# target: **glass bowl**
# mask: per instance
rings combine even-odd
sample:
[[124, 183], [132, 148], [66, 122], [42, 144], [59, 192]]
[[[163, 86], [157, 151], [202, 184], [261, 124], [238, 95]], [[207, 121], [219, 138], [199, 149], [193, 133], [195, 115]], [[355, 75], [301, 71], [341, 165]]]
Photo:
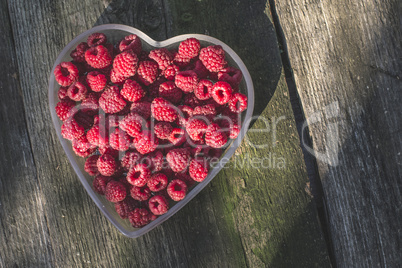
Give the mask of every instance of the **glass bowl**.
[[[70, 42], [61, 52], [58, 56], [53, 66], [49, 80], [49, 103], [52, 120], [59, 140], [70, 162], [82, 184], [92, 199], [102, 212], [115, 227], [123, 234], [134, 239], [148, 232], [171, 217], [199, 193], [218, 173], [240, 144], [246, 133], [252, 116], [254, 105], [254, 90], [252, 81], [249, 73], [245, 65], [238, 55], [228, 46], [219, 40], [206, 35], [194, 34], [187, 34], [178, 36], [162, 41], [155, 41], [139, 30], [129, 26], [116, 24], [105, 24], [93, 28], [79, 35]], [[197, 38], [201, 43], [202, 48], [209, 45], [220, 45], [225, 50], [226, 59], [229, 65], [242, 70], [243, 78], [238, 90], [248, 97], [248, 106], [246, 111], [242, 115], [242, 125], [241, 130], [237, 138], [231, 141], [231, 143], [224, 152], [218, 163], [210, 169], [209, 173], [206, 179], [195, 186], [189, 191], [184, 199], [178, 202], [173, 206], [166, 213], [142, 228], [134, 228], [127, 219], [123, 220], [116, 212], [113, 204], [97, 193], [92, 188], [92, 183], [93, 177], [89, 176], [84, 170], [85, 159], [77, 156], [72, 149], [71, 142], [63, 138], [61, 134], [61, 127], [62, 123], [56, 115], [55, 108], [58, 102], [58, 93], [59, 86], [55, 80], [53, 73], [56, 66], [63, 61], [71, 61], [70, 52], [81, 42], [85, 42], [88, 36], [96, 32], [104, 33], [108, 37], [108, 41], [114, 44], [121, 40], [125, 36], [131, 34], [135, 34], [141, 38], [143, 49], [149, 51], [153, 49], [165, 47], [169, 49], [178, 48], [179, 43], [191, 37]]]

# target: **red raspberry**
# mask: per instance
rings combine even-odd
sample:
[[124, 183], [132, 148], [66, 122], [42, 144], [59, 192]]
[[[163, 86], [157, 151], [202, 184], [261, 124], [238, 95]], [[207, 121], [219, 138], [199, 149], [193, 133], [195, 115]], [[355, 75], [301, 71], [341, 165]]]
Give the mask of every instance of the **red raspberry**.
[[174, 104], [176, 104], [180, 102], [182, 98], [182, 91], [177, 87], [173, 81], [169, 81], [162, 83], [159, 87], [159, 96], [173, 103]]
[[176, 75], [180, 70], [178, 66], [174, 64], [170, 64], [172, 65], [167, 66], [163, 73], [164, 77], [168, 80], [173, 81]]
[[205, 104], [207, 105], [197, 106], [195, 107], [193, 111], [193, 116], [201, 116], [205, 118], [205, 119], [213, 117], [217, 115], [216, 106], [212, 104]]
[[217, 123], [213, 123], [206, 128], [205, 140], [206, 144], [214, 148], [220, 148], [224, 146], [226, 144], [227, 140], [227, 136], [222, 130]]
[[143, 187], [139, 187], [133, 186], [130, 189], [130, 194], [133, 199], [140, 201], [144, 201], [148, 200], [151, 196], [151, 192], [149, 188], [147, 186]]
[[107, 83], [107, 79], [105, 75], [97, 71], [92, 71], [87, 74], [86, 79], [87, 82], [92, 91], [97, 92], [98, 92], [102, 91], [105, 87]]
[[138, 80], [144, 84], [145, 85], [149, 85], [155, 82], [155, 81], [158, 76], [158, 64], [154, 61], [141, 61], [139, 64], [137, 72], [138, 76]]
[[229, 110], [223, 110], [223, 115], [215, 120], [225, 133], [226, 132], [229, 136], [229, 138], [234, 139], [237, 137], [240, 132], [241, 128], [240, 121], [240, 114], [233, 113]]
[[75, 102], [67, 98], [67, 99], [58, 102], [55, 108], [56, 113], [60, 120], [64, 121], [70, 117], [73, 113], [71, 113], [72, 110], [75, 106]]
[[114, 84], [120, 85], [124, 83], [124, 81], [128, 78], [119, 73], [114, 69], [113, 68], [110, 72], [110, 81]]
[[153, 60], [157, 63], [160, 70], [162, 71], [164, 70], [172, 63], [173, 59], [173, 55], [165, 48], [159, 48], [161, 49], [156, 49], [151, 51], [149, 54], [149, 58]]
[[83, 135], [79, 137], [72, 140], [72, 147], [74, 151], [78, 156], [82, 157], [86, 157], [90, 155], [95, 152], [96, 148], [89, 143], [85, 135]]
[[94, 92], [90, 92], [90, 93], [86, 95], [84, 99], [82, 100], [80, 110], [83, 112], [90, 114], [93, 116], [97, 114], [99, 110], [99, 99], [100, 95], [99, 94]]
[[135, 74], [138, 67], [138, 59], [137, 55], [131, 52], [122, 52], [115, 57], [113, 61], [113, 69], [119, 74], [125, 77], [129, 77], [134, 75]]
[[167, 187], [168, 181], [168, 180], [167, 176], [163, 173], [156, 173], [148, 180], [147, 185], [151, 191], [156, 192], [158, 192], [165, 189]]
[[94, 191], [101, 195], [104, 195], [105, 193], [106, 187], [109, 182], [113, 180], [113, 179], [114, 178], [101, 175], [98, 175], [94, 178], [93, 183], [93, 187]]
[[63, 100], [68, 99], [70, 98], [67, 96], [67, 91], [68, 87], [60, 87], [58, 91], [58, 96], [59, 100]]
[[95, 47], [99, 45], [103, 45], [106, 44], [107, 40], [107, 38], [105, 34], [101, 33], [92, 33], [87, 39], [87, 43], [89, 46], [90, 47]]
[[174, 149], [169, 151], [166, 156], [166, 159], [169, 164], [169, 165], [174, 172], [180, 172], [186, 169], [189, 164], [191, 156], [189, 150], [184, 148], [180, 148], [178, 149]]
[[146, 185], [151, 176], [151, 173], [149, 169], [146, 164], [138, 164], [136, 165], [130, 169], [127, 175], [127, 180], [130, 184], [138, 187], [142, 187]]
[[105, 196], [108, 201], [115, 203], [121, 201], [125, 199], [127, 195], [127, 190], [124, 184], [118, 181], [114, 181], [112, 180], [106, 185], [105, 192]]
[[108, 154], [102, 154], [97, 161], [97, 165], [99, 173], [105, 176], [112, 176], [115, 172], [117, 168], [117, 164], [116, 161], [112, 155]]
[[156, 124], [155, 124], [154, 128], [154, 132], [157, 138], [158, 137], [160, 139], [168, 139], [170, 135], [171, 131], [172, 133], [173, 128], [171, 124], [167, 122], [160, 122]]
[[221, 105], [226, 104], [230, 99], [232, 95], [233, 90], [229, 83], [223, 81], [219, 81], [215, 83], [211, 89], [210, 95], [212, 96], [212, 97], [216, 102], [217, 103]]
[[131, 113], [135, 113], [141, 116], [145, 119], [148, 119], [151, 115], [151, 103], [146, 101], [142, 101], [144, 102], [132, 103], [130, 109]]
[[185, 128], [188, 122], [188, 119], [192, 116], [193, 112], [193, 110], [191, 107], [184, 105], [182, 105], [178, 107], [179, 111], [178, 119], [176, 123], [181, 126]]
[[130, 211], [129, 217], [128, 215], [129, 220], [133, 227], [138, 228], [142, 227], [146, 225], [152, 221], [156, 219], [156, 216], [149, 211], [148, 209], [144, 208], [135, 208], [131, 213]]
[[202, 140], [208, 126], [207, 125], [204, 120], [203, 120], [199, 118], [190, 118], [188, 123], [186, 126], [186, 130], [192, 140], [197, 141], [198, 141]]
[[90, 176], [94, 176], [98, 174], [99, 174], [99, 172], [97, 166], [97, 161], [99, 157], [99, 155], [93, 155], [89, 157], [88, 157], [85, 162], [84, 169]]
[[133, 34], [130, 35], [126, 36], [125, 36], [123, 40], [119, 42], [119, 48], [120, 52], [132, 50], [131, 51], [138, 55], [139, 54], [141, 53], [142, 48], [142, 44], [141, 40], [137, 35]]
[[81, 62], [79, 63], [85, 62], [85, 51], [90, 48], [86, 42], [81, 42], [81, 43], [77, 45], [77, 46], [70, 54], [74, 62]]
[[148, 202], [150, 211], [155, 215], [162, 215], [166, 213], [168, 211], [169, 207], [166, 198], [160, 195], [156, 195], [156, 196], [151, 197]]
[[157, 147], [159, 143], [157, 138], [149, 131], [145, 130], [135, 138], [133, 143], [136, 150], [141, 154], [146, 154], [151, 152], [155, 150]]
[[102, 125], [96, 124], [98, 125], [94, 125], [90, 130], [89, 129], [86, 135], [87, 138], [90, 143], [96, 146], [103, 147], [109, 144], [109, 139], [108, 130], [104, 127], [106, 126]]
[[110, 146], [115, 150], [124, 151], [128, 150], [131, 143], [132, 138], [124, 131], [118, 128], [116, 128], [114, 132], [110, 134], [109, 139]]
[[136, 102], [138, 101], [145, 96], [146, 93], [145, 92], [141, 86], [141, 85], [136, 82], [136, 81], [129, 79], [127, 79], [124, 83], [123, 87], [120, 93], [126, 100], [132, 102]]
[[204, 159], [193, 159], [190, 164], [189, 169], [189, 173], [192, 179], [198, 182], [202, 182], [207, 176], [208, 175], [209, 167], [208, 162]]
[[86, 95], [88, 91], [84, 84], [78, 81], [77, 81], [72, 84], [72, 86], [71, 84], [67, 90], [67, 94], [70, 99], [76, 101], [80, 101], [85, 98]]
[[152, 115], [156, 120], [160, 121], [173, 122], [177, 119], [177, 114], [176, 107], [168, 101], [162, 98], [156, 98], [152, 101], [151, 108]]
[[178, 54], [191, 59], [197, 57], [200, 51], [201, 45], [200, 46], [200, 41], [195, 38], [189, 38], [184, 41], [181, 42], [178, 49]]
[[151, 171], [153, 172], [157, 172], [163, 169], [164, 159], [163, 153], [159, 150], [155, 150], [155, 151], [149, 154], [144, 157], [148, 163], [148, 165]]
[[233, 67], [227, 67], [219, 71], [218, 76], [219, 81], [223, 81], [227, 82], [234, 88], [238, 87], [242, 79], [242, 73], [240, 70]]
[[113, 205], [115, 205], [115, 209], [116, 211], [122, 219], [126, 219], [130, 213], [132, 211], [136, 208], [137, 208], [139, 204], [138, 201], [135, 200], [128, 196], [123, 200], [118, 202], [117, 202]]
[[79, 76], [79, 72], [77, 68], [73, 63], [69, 62], [63, 62], [61, 63], [55, 67], [54, 73], [56, 81], [62, 86], [65, 87], [69, 86], [74, 82], [78, 80]]
[[138, 152], [134, 151], [126, 151], [126, 152], [122, 159], [121, 160], [121, 166], [127, 171], [129, 170], [137, 164], [141, 158], [141, 156]]
[[186, 71], [178, 72], [175, 78], [175, 82], [176, 86], [182, 90], [182, 91], [190, 93], [194, 91], [194, 90], [197, 86], [198, 82], [198, 78], [196, 73], [193, 71], [190, 70]]
[[182, 55], [178, 54], [176, 54], [174, 58], [173, 63], [181, 68], [188, 67], [190, 65], [191, 61], [191, 59]]
[[169, 136], [168, 140], [173, 144], [173, 145], [178, 146], [182, 145], [186, 140], [185, 130], [180, 128], [174, 128]]
[[200, 79], [204, 79], [208, 77], [209, 73], [209, 72], [206, 68], [201, 61], [202, 60], [197, 60], [194, 65], [194, 68], [192, 69], [197, 75]]
[[134, 113], [131, 113], [127, 115], [119, 122], [119, 127], [123, 130], [127, 132], [127, 134], [134, 138], [136, 137], [142, 132], [146, 125], [146, 122], [144, 118], [139, 115]]
[[99, 100], [99, 105], [103, 110], [106, 113], [112, 113], [110, 114], [116, 113], [122, 110], [126, 106], [126, 102], [122, 96], [121, 96], [119, 88], [116, 86], [111, 86], [111, 87], [105, 90], [102, 94]]
[[211, 97], [210, 92], [212, 91], [213, 83], [209, 80], [203, 79], [201, 80], [200, 80], [197, 86], [194, 91], [194, 95], [200, 100], [206, 100], [210, 98]]
[[167, 188], [167, 192], [171, 199], [175, 201], [179, 201], [183, 199], [186, 195], [187, 191], [187, 186], [185, 182], [181, 180], [177, 179], [175, 179], [170, 182]]
[[112, 62], [112, 58], [109, 52], [106, 47], [105, 47], [101, 45], [98, 46], [89, 48], [85, 53], [85, 59], [88, 64], [93, 68], [102, 69], [109, 66]]
[[64, 138], [70, 140], [72, 140], [81, 136], [84, 135], [85, 131], [84, 127], [77, 123], [77, 121], [73, 118], [69, 118], [63, 122], [63, 124], [61, 127], [61, 133]]
[[225, 53], [223, 49], [220, 45], [215, 45], [213, 46], [209, 46], [201, 49], [200, 53], [199, 58], [208, 71], [213, 72], [218, 72], [224, 68], [226, 68], [225, 67], [227, 63], [225, 60]]
[[231, 111], [235, 113], [240, 113], [243, 111], [247, 109], [247, 96], [241, 93], [234, 93], [229, 101], [228, 105]]

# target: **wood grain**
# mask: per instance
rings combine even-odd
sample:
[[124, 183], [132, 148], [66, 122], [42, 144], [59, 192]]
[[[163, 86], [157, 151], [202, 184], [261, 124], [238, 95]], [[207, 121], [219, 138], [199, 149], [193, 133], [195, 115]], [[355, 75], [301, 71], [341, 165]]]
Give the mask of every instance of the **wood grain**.
[[336, 262], [339, 267], [398, 267], [402, 265], [402, 261], [400, 257], [402, 236], [401, 228], [402, 216], [402, 168], [401, 161], [402, 139], [401, 131], [402, 119], [401, 92], [402, 56], [401, 41], [401, 6], [400, 1], [387, 0], [383, 1], [319, 1], [311, 0], [299, 1], [288, 0], [276, 2], [277, 13], [285, 37], [296, 84], [306, 116], [313, 142], [314, 150], [324, 154], [317, 157], [320, 175], [324, 189], [326, 207]]

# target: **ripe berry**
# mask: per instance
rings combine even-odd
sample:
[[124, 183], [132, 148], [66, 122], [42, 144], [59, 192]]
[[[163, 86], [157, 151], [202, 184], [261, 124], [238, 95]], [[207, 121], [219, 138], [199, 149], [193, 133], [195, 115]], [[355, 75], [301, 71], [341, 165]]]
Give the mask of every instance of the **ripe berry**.
[[182, 91], [177, 87], [173, 81], [166, 81], [159, 86], [159, 96], [173, 103], [174, 104], [176, 104], [180, 102], [182, 98]]
[[247, 96], [241, 93], [234, 93], [229, 101], [228, 105], [231, 111], [235, 113], [240, 113], [247, 109]]
[[105, 193], [106, 187], [109, 182], [112, 181], [112, 177], [109, 177], [101, 175], [98, 175], [94, 178], [93, 183], [93, 187], [94, 191], [98, 193], [99, 194], [104, 195]]
[[88, 64], [93, 68], [102, 69], [109, 66], [112, 62], [112, 58], [107, 48], [101, 45], [97, 45], [99, 46], [89, 48], [85, 53], [85, 59]]
[[145, 96], [146, 93], [143, 89], [140, 84], [139, 85], [136, 81], [129, 79], [127, 79], [124, 83], [123, 87], [120, 93], [126, 100], [132, 102], [136, 102], [138, 101]]
[[87, 74], [86, 79], [87, 83], [91, 90], [95, 92], [99, 92], [103, 90], [105, 87], [107, 83], [107, 79], [105, 75], [97, 71], [92, 71]]
[[185, 130], [181, 128], [174, 128], [168, 138], [169, 141], [175, 146], [179, 146], [183, 144], [186, 140]]
[[176, 75], [180, 70], [178, 66], [174, 64], [170, 64], [172, 65], [167, 66], [163, 73], [164, 77], [168, 80], [173, 81]]
[[148, 119], [151, 115], [151, 103], [146, 101], [141, 101], [143, 102], [133, 103], [132, 102], [130, 109], [131, 113], [135, 113], [139, 115], [145, 119]]
[[189, 173], [192, 179], [198, 182], [200, 182], [204, 180], [207, 176], [209, 171], [209, 167], [208, 162], [204, 159], [193, 159], [190, 164], [189, 169]]
[[111, 86], [111, 87], [105, 90], [102, 94], [99, 100], [99, 105], [105, 113], [112, 113], [110, 114], [116, 113], [120, 111], [126, 106], [126, 102], [122, 96], [121, 96], [119, 88], [116, 86]]
[[179, 54], [186, 57], [191, 59], [197, 57], [200, 51], [201, 45], [200, 46], [200, 41], [195, 38], [189, 38], [184, 41], [181, 42], [178, 49], [178, 54]]
[[84, 127], [79, 124], [74, 118], [68, 118], [68, 119], [64, 121], [61, 127], [61, 133], [64, 138], [70, 140], [72, 140], [81, 136], [84, 135], [85, 131]]
[[215, 148], [220, 148], [224, 146], [226, 144], [227, 140], [227, 136], [221, 129], [218, 124], [214, 123], [213, 123], [207, 127], [205, 137], [205, 141], [207, 145], [212, 147]]
[[157, 138], [158, 137], [160, 139], [168, 139], [173, 129], [172, 125], [168, 122], [160, 122], [156, 124], [155, 124], [154, 128], [154, 132]]
[[87, 43], [89, 47], [95, 47], [99, 45], [103, 45], [106, 44], [107, 40], [107, 38], [105, 34], [101, 33], [92, 33], [87, 39]]
[[175, 179], [170, 182], [167, 188], [167, 192], [171, 199], [175, 201], [179, 201], [183, 199], [186, 195], [187, 191], [187, 186], [185, 182], [179, 179]]
[[163, 173], [156, 173], [148, 180], [147, 185], [151, 191], [156, 192], [158, 192], [166, 188], [168, 183], [168, 179], [166, 175]]
[[151, 173], [149, 169], [146, 164], [138, 164], [136, 165], [130, 169], [127, 175], [127, 180], [130, 184], [138, 187], [142, 187], [146, 185], [151, 176]]
[[219, 81], [215, 83], [211, 89], [211, 93], [210, 93], [212, 97], [218, 104], [222, 105], [227, 103], [230, 99], [232, 95], [233, 90], [228, 82]]
[[126, 151], [126, 152], [122, 159], [121, 160], [121, 166], [127, 171], [128, 171], [136, 165], [141, 158], [141, 156], [138, 152], [134, 151]]
[[114, 58], [113, 63], [113, 68], [116, 72], [118, 74], [126, 78], [134, 75], [135, 74], [138, 67], [138, 59], [137, 55], [131, 52], [126, 51], [119, 54]]
[[61, 63], [55, 67], [54, 73], [56, 81], [62, 86], [65, 87], [70, 86], [73, 82], [77, 81], [79, 76], [79, 72], [77, 68], [73, 63], [69, 62], [63, 62]]
[[155, 61], [158, 65], [159, 69], [163, 71], [164, 70], [168, 67], [167, 66], [171, 64], [173, 60], [173, 55], [165, 48], [160, 48], [162, 49], [158, 49], [152, 50], [149, 54], [149, 58]]
[[166, 198], [160, 195], [156, 195], [156, 196], [151, 197], [148, 202], [150, 211], [155, 215], [162, 215], [166, 213], [168, 211], [169, 207]]
[[201, 49], [200, 53], [199, 58], [207, 69], [208, 71], [213, 72], [218, 72], [223, 69], [226, 65], [227, 63], [225, 59], [225, 53], [221, 46], [219, 45], [212, 45], [214, 46], [209, 46]]
[[102, 154], [97, 161], [97, 165], [99, 173], [105, 176], [112, 176], [115, 172], [117, 168], [117, 164], [113, 156], [109, 154]]
[[233, 67], [227, 67], [219, 71], [218, 76], [219, 81], [223, 81], [227, 82], [234, 88], [238, 87], [242, 79], [242, 73], [240, 70]]
[[197, 87], [198, 83], [198, 79], [197, 75], [194, 71], [188, 70], [190, 71], [182, 71], [178, 73], [177, 74], [175, 78], [175, 85], [183, 91], [189, 93], [193, 92], [196, 87]]
[[84, 169], [90, 176], [94, 176], [98, 174], [99, 174], [99, 172], [97, 166], [97, 161], [99, 157], [99, 155], [93, 155], [89, 157], [88, 157], [85, 162]]
[[213, 85], [213, 83], [209, 80], [204, 79], [200, 80], [197, 86], [194, 91], [195, 96], [200, 100], [206, 100], [210, 98], [211, 97], [210, 93], [212, 89]]
[[116, 211], [122, 219], [126, 219], [130, 213], [132, 211], [137, 207], [139, 206], [139, 202], [135, 200], [128, 196], [123, 200], [118, 202], [117, 202], [113, 205], [115, 205], [115, 209]]
[[144, 84], [145, 85], [149, 85], [155, 82], [155, 81], [158, 76], [159, 71], [158, 70], [158, 64], [154, 61], [141, 61], [139, 64], [137, 72], [138, 76], [138, 80]]
[[176, 107], [168, 101], [162, 98], [156, 98], [152, 101], [151, 105], [151, 109], [152, 115], [155, 119], [159, 121], [173, 122], [177, 119], [177, 114]]
[[143, 130], [145, 128], [146, 122], [144, 118], [143, 119], [140, 115], [133, 113], [131, 113], [127, 115], [119, 122], [119, 127], [123, 130], [127, 132], [127, 134], [134, 138], [138, 136]]
[[148, 209], [144, 208], [135, 208], [134, 210], [130, 212], [129, 217], [128, 215], [129, 220], [133, 227], [138, 228], [142, 227], [146, 225], [152, 221], [156, 219], [156, 216], [149, 211]]
[[75, 102], [67, 98], [57, 103], [56, 107], [55, 108], [56, 113], [60, 120], [64, 121], [71, 116], [72, 116], [73, 113], [70, 113], [75, 106]]
[[178, 149], [174, 149], [169, 151], [166, 156], [166, 159], [169, 164], [169, 165], [174, 172], [180, 172], [186, 169], [189, 164], [190, 160], [190, 151], [184, 148], [180, 148]]
[[106, 185], [105, 192], [105, 196], [108, 201], [115, 203], [121, 201], [125, 199], [127, 195], [127, 190], [124, 184], [118, 181], [114, 181], [112, 180]]
[[198, 141], [202, 140], [207, 128], [207, 125], [204, 120], [194, 117], [196, 118], [190, 118], [187, 125], [186, 126], [186, 130], [192, 140], [197, 141]]
[[94, 125], [90, 130], [89, 129], [86, 135], [87, 138], [90, 143], [96, 146], [102, 147], [108, 145], [109, 141], [109, 138], [108, 131], [105, 127], [105, 125], [104, 125], [96, 124], [98, 125]]
[[149, 131], [146, 130], [144, 131], [134, 138], [134, 142], [133, 143], [135, 148], [139, 153], [144, 154], [150, 153], [156, 149], [159, 143], [158, 139]]
[[151, 196], [151, 192], [149, 188], [147, 186], [143, 187], [132, 186], [130, 189], [130, 194], [133, 199], [140, 201], [144, 201], [148, 200]]
[[110, 134], [109, 139], [109, 143], [112, 148], [116, 150], [123, 151], [124, 151], [128, 150], [131, 143], [132, 138], [124, 131], [118, 128], [116, 128], [115, 131]]
[[72, 86], [71, 84], [67, 90], [67, 94], [70, 99], [76, 101], [80, 101], [84, 99], [88, 91], [85, 85], [82, 83], [78, 81], [77, 81], [72, 84]]
[[81, 136], [73, 139], [72, 142], [72, 146], [73, 150], [78, 156], [82, 157], [86, 157], [90, 155], [94, 152], [96, 148], [89, 143], [85, 135], [83, 135]]
[[137, 35], [133, 34], [131, 35], [125, 36], [124, 39], [120, 42], [119, 47], [120, 52], [132, 50], [131, 51], [138, 55], [141, 52], [142, 48], [142, 44], [141, 40]]
[[81, 42], [81, 43], [77, 45], [77, 46], [70, 54], [74, 62], [78, 62], [80, 63], [85, 62], [85, 52], [89, 47], [87, 43], [85, 42]]

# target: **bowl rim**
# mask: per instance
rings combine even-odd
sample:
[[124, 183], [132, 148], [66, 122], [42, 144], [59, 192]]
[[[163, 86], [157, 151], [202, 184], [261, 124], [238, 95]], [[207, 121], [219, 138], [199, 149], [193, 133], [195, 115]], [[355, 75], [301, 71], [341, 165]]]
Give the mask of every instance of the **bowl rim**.
[[[225, 164], [223, 161], [231, 158], [235, 151], [240, 145], [247, 131], [252, 118], [254, 107], [254, 89], [252, 80], [247, 68], [239, 56], [227, 45], [223, 42], [215, 38], [201, 34], [186, 34], [180, 35], [161, 41], [154, 40], [140, 30], [130, 26], [119, 24], [103, 24], [92, 28], [80, 34], [68, 43], [59, 54], [52, 68], [49, 79], [49, 87], [48, 92], [50, 113], [58, 138], [69, 161], [85, 189], [93, 201], [98, 207], [109, 221], [124, 235], [131, 238], [136, 238], [145, 234], [161, 224], [175, 214], [199, 193], [202, 189], [206, 187], [213, 178], [218, 174]], [[87, 181], [73, 155], [68, 152], [71, 150], [71, 142], [63, 138], [61, 134], [60, 121], [54, 109], [56, 104], [54, 102], [56, 91], [54, 89], [57, 84], [53, 75], [55, 67], [61, 62], [66, 53], [74, 47], [86, 37], [95, 32], [101, 32], [105, 30], [116, 30], [125, 31], [129, 34], [135, 34], [149, 45], [156, 48], [166, 47], [174, 43], [180, 42], [192, 37], [211, 43], [222, 46], [226, 54], [229, 54], [241, 70], [245, 81], [248, 101], [248, 105], [239, 135], [232, 143], [218, 162], [218, 165], [211, 169], [206, 179], [198, 184], [188, 193], [184, 199], [178, 202], [168, 210], [168, 212], [160, 216], [155, 220], [145, 226], [132, 231], [128, 230], [117, 221], [106, 209], [99, 197], [93, 190], [91, 185]]]

